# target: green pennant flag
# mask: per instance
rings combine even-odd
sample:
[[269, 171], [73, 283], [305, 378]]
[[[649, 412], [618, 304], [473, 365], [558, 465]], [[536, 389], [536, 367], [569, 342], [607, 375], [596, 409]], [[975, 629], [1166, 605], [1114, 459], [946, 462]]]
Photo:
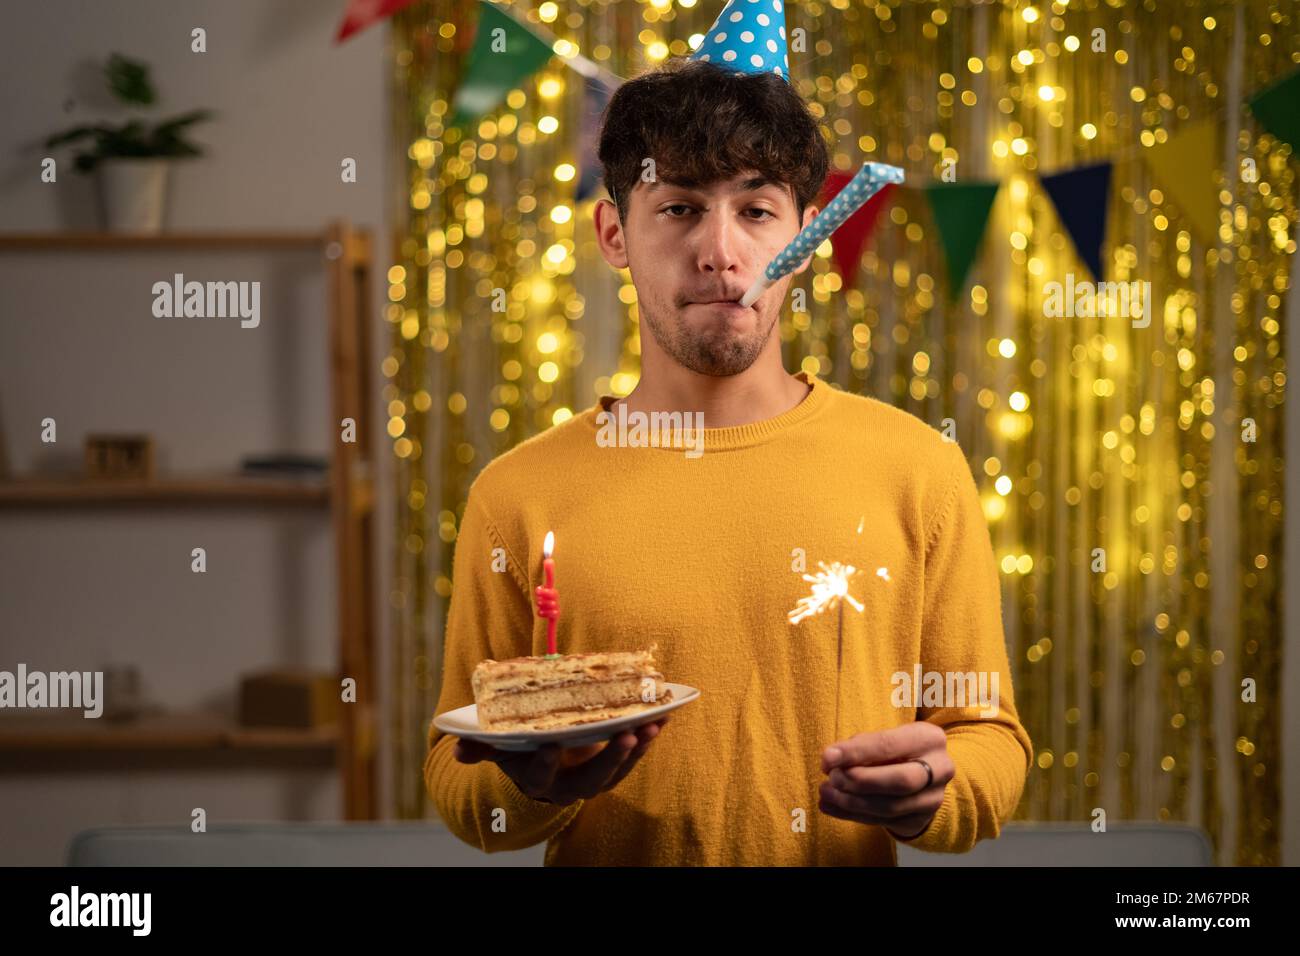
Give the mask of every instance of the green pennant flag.
[[1300, 70], [1296, 70], [1255, 94], [1248, 101], [1249, 107], [1260, 123], [1276, 138], [1289, 144], [1294, 148], [1300, 147], [1300, 108], [1296, 107], [1300, 99]]
[[473, 47], [469, 54], [465, 71], [453, 99], [453, 113], [450, 126], [461, 126], [484, 115], [503, 101], [507, 93], [542, 67], [553, 54], [552, 46], [487, 0], [481, 0], [479, 21]]
[[944, 252], [948, 277], [948, 300], [955, 300], [963, 288], [999, 188], [999, 183], [952, 183], [936, 182], [927, 184], [923, 189], [930, 206]]

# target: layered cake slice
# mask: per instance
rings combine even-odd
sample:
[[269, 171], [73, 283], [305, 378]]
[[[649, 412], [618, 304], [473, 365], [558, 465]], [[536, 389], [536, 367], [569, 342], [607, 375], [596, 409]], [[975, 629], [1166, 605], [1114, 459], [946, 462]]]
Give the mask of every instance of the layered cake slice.
[[480, 729], [491, 731], [549, 730], [624, 716], [653, 708], [673, 699], [652, 657], [656, 644], [647, 649], [627, 652], [594, 652], [563, 655], [553, 659], [534, 655], [499, 661], [488, 659], [479, 663], [471, 676]]

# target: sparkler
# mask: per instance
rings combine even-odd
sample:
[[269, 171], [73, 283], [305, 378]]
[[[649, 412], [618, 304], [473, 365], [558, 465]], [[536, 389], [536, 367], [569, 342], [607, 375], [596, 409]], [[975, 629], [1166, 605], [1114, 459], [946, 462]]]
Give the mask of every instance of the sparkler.
[[835, 740], [839, 739], [843, 636], [843, 608], [846, 603], [860, 613], [864, 610], [864, 605], [848, 592], [849, 581], [860, 572], [851, 565], [843, 565], [839, 562], [833, 562], [828, 568], [824, 562], [819, 562], [820, 571], [816, 575], [804, 574], [803, 579], [812, 583], [811, 594], [800, 599], [795, 608], [788, 615], [791, 624], [796, 624], [808, 617], [818, 615], [830, 608], [837, 609], [837, 675], [835, 699]]
[[[861, 572], [852, 565], [844, 565], [837, 561], [828, 566], [823, 562], [818, 562], [819, 571], [815, 574], [803, 574], [803, 579], [811, 583], [811, 593], [798, 601], [795, 608], [788, 613], [789, 623], [794, 625], [811, 616], [822, 614], [826, 610], [833, 609], [837, 611], [837, 674], [835, 716], [835, 735], [839, 739], [840, 690], [842, 674], [843, 627], [844, 607], [845, 603], [861, 614], [866, 606], [849, 592], [849, 582]], [[875, 572], [876, 576], [887, 582], [892, 582], [887, 568], [881, 567]], [[863, 521], [859, 520], [858, 533], [862, 533]]]
[[[811, 594], [799, 599], [794, 609], [787, 613], [791, 625], [797, 624], [809, 617], [822, 614], [830, 608], [837, 611], [837, 671], [835, 695], [834, 740], [840, 741], [840, 705], [842, 678], [844, 604], [848, 605], [859, 613], [863, 612], [866, 606], [849, 591], [850, 581], [861, 572], [852, 565], [843, 564], [837, 561], [828, 566], [823, 562], [818, 562], [819, 571], [815, 574], [802, 574], [803, 579], [811, 584]], [[886, 567], [880, 567], [875, 572], [876, 576], [887, 582], [892, 582]], [[862, 515], [856, 532], [861, 535], [866, 520]]]

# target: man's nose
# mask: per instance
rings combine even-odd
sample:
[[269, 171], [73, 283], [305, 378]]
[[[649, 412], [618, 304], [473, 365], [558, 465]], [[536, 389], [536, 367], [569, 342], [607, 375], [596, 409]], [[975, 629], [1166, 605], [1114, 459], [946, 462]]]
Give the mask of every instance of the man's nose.
[[699, 229], [699, 242], [697, 250], [698, 266], [703, 271], [721, 273], [738, 270], [743, 264], [742, 256], [745, 240], [741, 226], [728, 214], [720, 210], [711, 210], [702, 217]]

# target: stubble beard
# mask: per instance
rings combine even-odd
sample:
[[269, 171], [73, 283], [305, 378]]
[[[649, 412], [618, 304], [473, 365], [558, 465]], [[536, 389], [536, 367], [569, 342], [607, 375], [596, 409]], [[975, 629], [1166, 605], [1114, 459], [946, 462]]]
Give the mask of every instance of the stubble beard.
[[766, 345], [775, 327], [777, 315], [759, 317], [756, 327], [751, 333], [739, 334], [731, 331], [724, 320], [715, 320], [702, 327], [688, 321], [683, 306], [671, 311], [671, 319], [667, 322], [661, 321], [656, 309], [643, 309], [642, 313], [658, 346], [680, 365], [699, 374], [721, 377], [739, 374], [754, 364]]

